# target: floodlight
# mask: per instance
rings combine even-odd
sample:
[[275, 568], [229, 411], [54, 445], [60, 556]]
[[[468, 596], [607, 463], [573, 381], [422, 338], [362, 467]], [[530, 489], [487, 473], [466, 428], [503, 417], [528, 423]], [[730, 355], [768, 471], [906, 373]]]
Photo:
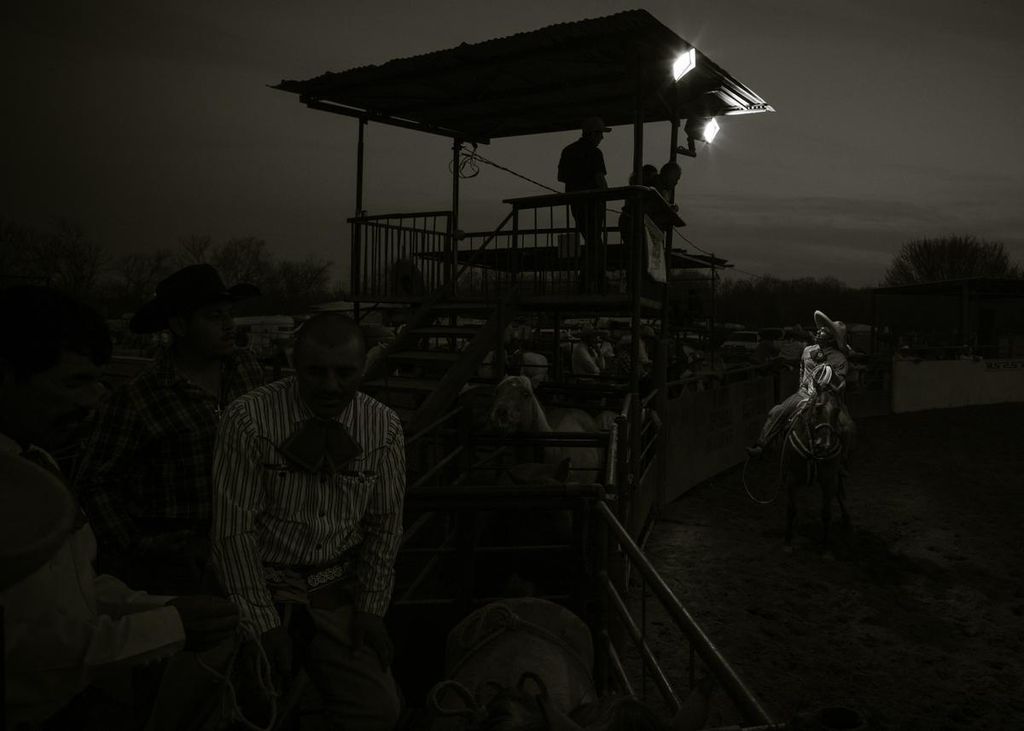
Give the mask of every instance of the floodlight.
[[691, 48], [683, 53], [674, 61], [672, 69], [674, 80], [678, 81], [689, 72], [695, 68], [696, 62], [695, 48]]
[[711, 118], [704, 127], [702, 132], [704, 140], [709, 143], [712, 143], [720, 128], [718, 124], [714, 118]]
[[720, 128], [714, 117], [695, 117], [688, 118], [684, 127], [684, 131], [687, 137], [692, 140], [702, 140], [709, 143], [713, 140]]

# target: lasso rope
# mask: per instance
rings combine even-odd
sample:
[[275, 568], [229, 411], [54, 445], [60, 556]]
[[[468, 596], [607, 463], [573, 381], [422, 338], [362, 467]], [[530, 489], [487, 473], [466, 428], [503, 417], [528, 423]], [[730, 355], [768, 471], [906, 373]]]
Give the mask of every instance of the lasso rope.
[[[200, 667], [219, 681], [224, 687], [222, 694], [222, 709], [226, 708], [231, 720], [239, 722], [252, 731], [272, 731], [277, 721], [277, 699], [279, 695], [273, 683], [271, 663], [259, 639], [259, 634], [251, 620], [242, 620], [239, 625], [238, 642], [228, 661], [226, 669], [223, 674], [203, 661], [201, 655], [197, 654], [196, 659]], [[266, 726], [260, 726], [248, 719], [239, 705], [236, 691], [231, 677], [238, 654], [245, 642], [255, 642], [257, 655], [256, 678], [260, 689], [270, 703], [270, 716]]]
[[748, 455], [743, 468], [741, 479], [746, 493], [749, 498], [757, 504], [766, 505], [772, 504], [777, 498], [781, 490], [782, 478], [784, 467], [784, 450], [780, 452], [779, 471], [775, 486], [775, 491], [771, 498], [767, 500], [759, 499], [753, 495], [748, 485], [746, 478], [747, 468], [751, 460], [750, 455]]

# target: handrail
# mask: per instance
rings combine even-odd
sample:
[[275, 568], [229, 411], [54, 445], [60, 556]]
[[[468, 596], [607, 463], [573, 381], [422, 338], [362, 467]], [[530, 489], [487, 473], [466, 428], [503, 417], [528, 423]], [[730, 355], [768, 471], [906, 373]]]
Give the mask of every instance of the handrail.
[[594, 507], [602, 517], [624, 551], [650, 586], [679, 629], [687, 636], [697, 652], [715, 676], [723, 685], [726, 692], [744, 716], [745, 720], [763, 724], [772, 724], [771, 719], [749, 688], [745, 685], [725, 658], [684, 607], [619, 521], [605, 502], [599, 500]]
[[604, 590], [608, 593], [612, 604], [638, 649], [645, 666], [652, 671], [654, 681], [665, 700], [671, 705], [673, 715], [681, 708], [681, 702], [654, 656], [641, 631], [633, 619], [625, 602], [606, 572], [602, 572], [600, 579]]
[[459, 414], [462, 410], [462, 406], [457, 406], [456, 408], [443, 414], [433, 421], [426, 425], [411, 436], [407, 437], [405, 441], [406, 447], [423, 437], [430, 431]]
[[347, 219], [347, 223], [354, 223], [369, 222], [390, 219], [398, 219], [428, 217], [449, 217], [453, 214], [449, 209], [442, 211], [413, 212], [405, 213], [392, 213], [369, 215], [355, 216]]

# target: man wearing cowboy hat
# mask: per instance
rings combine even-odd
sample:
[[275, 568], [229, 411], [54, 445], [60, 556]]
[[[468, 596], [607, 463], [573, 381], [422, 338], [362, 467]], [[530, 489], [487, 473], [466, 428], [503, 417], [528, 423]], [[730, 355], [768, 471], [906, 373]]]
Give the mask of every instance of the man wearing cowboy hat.
[[[558, 166], [558, 180], [564, 183], [566, 193], [607, 188], [605, 162], [599, 147], [605, 133], [611, 131], [599, 117], [589, 117], [582, 122], [581, 137], [562, 150]], [[581, 277], [583, 290], [587, 292], [599, 282], [603, 282], [605, 205], [603, 201], [583, 200], [574, 200], [570, 206], [577, 228], [585, 246], [582, 257]]]
[[[752, 456], [759, 456], [784, 427], [800, 403], [811, 396], [815, 387], [813, 375], [818, 366], [831, 365], [832, 375], [831, 385], [842, 393], [845, 389], [848, 367], [846, 335], [847, 329], [843, 322], [830, 320], [820, 309], [814, 312], [814, 321], [818, 328], [814, 337], [815, 343], [805, 348], [801, 356], [799, 384], [796, 392], [771, 409], [757, 442], [746, 450]], [[843, 403], [840, 418], [845, 442], [852, 428], [852, 422]]]
[[169, 593], [191, 592], [208, 585], [212, 575], [206, 571], [211, 513], [213, 447], [221, 411], [233, 400], [263, 383], [263, 372], [250, 352], [237, 350], [230, 304], [260, 294], [256, 287], [247, 283], [226, 287], [216, 270], [206, 263], [185, 267], [158, 284], [155, 297], [136, 312], [129, 325], [136, 334], [170, 330], [171, 343], [143, 372], [113, 394], [100, 413], [77, 474], [77, 487], [100, 542], [100, 560], [145, 589]]

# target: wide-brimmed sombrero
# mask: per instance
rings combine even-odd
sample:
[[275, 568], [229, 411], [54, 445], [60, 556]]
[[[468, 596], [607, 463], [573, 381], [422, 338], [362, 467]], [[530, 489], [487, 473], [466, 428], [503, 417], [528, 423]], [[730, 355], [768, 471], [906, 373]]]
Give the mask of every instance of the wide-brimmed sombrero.
[[208, 264], [196, 264], [184, 268], [166, 278], [157, 285], [155, 298], [140, 307], [128, 324], [133, 333], [149, 333], [158, 332], [168, 327], [168, 318], [172, 315], [189, 312], [201, 307], [222, 302], [234, 302], [258, 296], [261, 290], [250, 284], [237, 284], [231, 287], [226, 287], [217, 271]]
[[6, 589], [40, 568], [53, 556], [73, 529], [76, 508], [68, 490], [55, 475], [16, 454], [0, 453], [0, 590]]
[[834, 321], [829, 318], [821, 310], [816, 310], [814, 313], [815, 324], [819, 327], [824, 327], [831, 330], [835, 338], [837, 345], [840, 349], [846, 349], [846, 343], [847, 329], [845, 324], [841, 321]]

